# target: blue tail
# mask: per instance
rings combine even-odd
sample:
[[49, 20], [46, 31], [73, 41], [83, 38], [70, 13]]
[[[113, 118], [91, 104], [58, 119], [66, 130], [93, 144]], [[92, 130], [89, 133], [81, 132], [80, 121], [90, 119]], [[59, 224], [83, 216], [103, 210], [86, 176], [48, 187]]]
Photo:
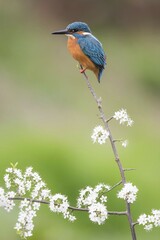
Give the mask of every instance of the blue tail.
[[100, 81], [104, 68], [99, 68], [98, 79], [99, 84], [100, 82]]

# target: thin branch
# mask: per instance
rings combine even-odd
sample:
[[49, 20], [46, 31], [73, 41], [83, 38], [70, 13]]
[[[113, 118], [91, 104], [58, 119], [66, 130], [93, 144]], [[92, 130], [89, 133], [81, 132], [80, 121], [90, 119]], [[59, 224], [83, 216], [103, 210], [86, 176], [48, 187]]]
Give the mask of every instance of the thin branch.
[[[21, 197], [16, 197], [12, 198], [8, 198], [9, 200], [16, 201], [22, 201], [26, 199], [27, 201], [34, 202], [42, 204], [47, 204], [48, 206], [50, 202], [48, 201], [38, 200], [29, 198]], [[89, 211], [88, 208], [81, 208], [70, 206], [68, 208], [73, 211], [80, 211], [87, 212]], [[118, 211], [108, 211], [108, 215], [127, 215], [127, 212], [123, 211], [122, 212]]]
[[[123, 186], [126, 183], [125, 172], [122, 166], [118, 153], [113, 137], [109, 127], [108, 122], [102, 107], [102, 103], [101, 98], [98, 98], [85, 72], [83, 74], [86, 81], [88, 87], [93, 97], [97, 104], [100, 115], [106, 129], [109, 133], [109, 138], [113, 152], [115, 159], [116, 162], [118, 166], [122, 181]], [[127, 215], [129, 224], [132, 237], [132, 240], [136, 240], [136, 235], [135, 230], [133, 224], [131, 212], [130, 205], [126, 199], [125, 203], [126, 202]]]
[[106, 129], [109, 133], [109, 138], [112, 148], [115, 158], [116, 163], [117, 162], [120, 172], [122, 180], [123, 185], [126, 181], [123, 169], [120, 161], [116, 147], [108, 124], [107, 119], [103, 110], [102, 105], [101, 98], [98, 98], [94, 90], [91, 85], [85, 72], [83, 73], [85, 74], [83, 74], [86, 81], [88, 87], [98, 106], [98, 107], [100, 114], [102, 120]]
[[33, 199], [29, 198], [21, 197], [14, 197], [12, 198], [8, 198], [9, 200], [13, 200], [13, 201], [17, 200], [21, 201], [26, 200], [31, 202], [34, 203], [34, 202], [44, 204], [49, 204], [49, 202], [48, 201], [40, 200]]
[[110, 188], [107, 192], [109, 192], [121, 184], [122, 184], [122, 181], [119, 182]]
[[139, 224], [138, 222], [134, 222], [133, 225], [134, 227]]
[[122, 212], [116, 211], [108, 211], [108, 214], [111, 215], [127, 215], [127, 212], [126, 211]]

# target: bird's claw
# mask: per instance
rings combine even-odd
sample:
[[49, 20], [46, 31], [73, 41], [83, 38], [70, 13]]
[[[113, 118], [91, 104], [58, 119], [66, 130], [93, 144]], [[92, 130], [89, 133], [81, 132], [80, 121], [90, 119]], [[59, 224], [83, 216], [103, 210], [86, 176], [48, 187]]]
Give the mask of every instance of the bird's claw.
[[86, 68], [83, 69], [82, 67], [80, 70], [80, 73], [85, 73]]

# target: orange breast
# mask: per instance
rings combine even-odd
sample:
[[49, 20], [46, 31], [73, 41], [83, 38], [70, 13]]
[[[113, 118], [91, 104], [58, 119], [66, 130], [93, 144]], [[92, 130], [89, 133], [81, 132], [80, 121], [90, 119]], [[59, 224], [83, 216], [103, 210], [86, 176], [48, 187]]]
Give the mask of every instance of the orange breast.
[[78, 43], [77, 44], [77, 40], [76, 38], [68, 37], [68, 42], [67, 46], [69, 51], [75, 60], [77, 60], [83, 67], [84, 68], [88, 69], [94, 72], [97, 77], [98, 75], [99, 70], [95, 65], [82, 51]]

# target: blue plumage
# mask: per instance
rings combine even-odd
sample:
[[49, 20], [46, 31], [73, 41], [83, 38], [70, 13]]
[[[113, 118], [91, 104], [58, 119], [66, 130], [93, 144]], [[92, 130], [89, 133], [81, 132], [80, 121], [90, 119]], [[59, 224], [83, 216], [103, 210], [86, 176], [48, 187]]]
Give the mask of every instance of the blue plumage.
[[83, 52], [96, 66], [99, 70], [99, 74], [98, 79], [100, 81], [101, 76], [106, 64], [106, 56], [102, 47], [102, 45], [92, 34], [82, 35], [75, 33], [73, 33], [73, 37], [74, 36], [78, 39], [78, 43], [80, 47]]
[[[53, 34], [66, 34], [68, 37], [68, 48], [74, 58], [79, 62], [82, 67], [82, 72], [83, 72], [87, 69], [92, 70], [95, 74], [97, 76], [99, 83], [103, 71], [105, 67], [106, 63], [106, 56], [102, 47], [102, 45], [98, 40], [97, 38], [93, 36], [90, 29], [86, 23], [82, 22], [73, 22], [66, 27], [66, 29], [54, 32]], [[80, 47], [75, 47], [78, 45]]]

